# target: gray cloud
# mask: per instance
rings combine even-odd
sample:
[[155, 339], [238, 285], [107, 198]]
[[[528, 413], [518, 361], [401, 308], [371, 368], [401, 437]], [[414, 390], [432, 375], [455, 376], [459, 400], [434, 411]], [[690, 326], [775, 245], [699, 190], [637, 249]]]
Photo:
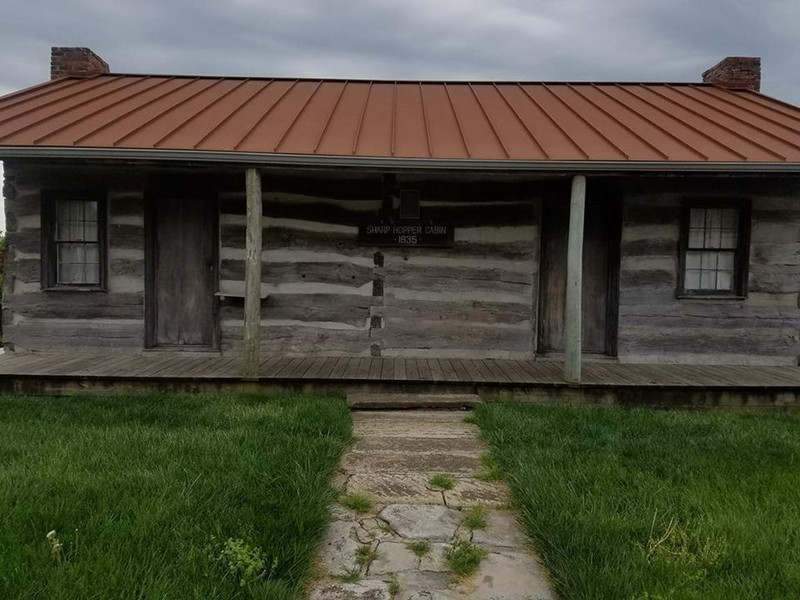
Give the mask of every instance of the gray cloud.
[[4, 0], [0, 14], [0, 91], [9, 91], [47, 79], [50, 45], [80, 45], [92, 47], [118, 72], [136, 72], [397, 78], [595, 80], [697, 80], [703, 70], [728, 54], [761, 55], [764, 59], [764, 92], [800, 104], [800, 83], [795, 73], [800, 54], [800, 4], [794, 0], [670, 0], [415, 0], [227, 0], [146, 0], [119, 2], [104, 0], [68, 0], [39, 2]]

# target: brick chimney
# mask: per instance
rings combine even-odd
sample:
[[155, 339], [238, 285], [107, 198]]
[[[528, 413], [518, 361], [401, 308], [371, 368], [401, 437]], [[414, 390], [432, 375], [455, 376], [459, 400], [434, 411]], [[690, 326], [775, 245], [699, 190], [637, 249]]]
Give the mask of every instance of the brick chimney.
[[702, 75], [704, 83], [711, 83], [721, 87], [733, 89], [748, 89], [756, 92], [760, 91], [761, 75], [761, 57], [727, 57], [706, 71]]
[[51, 47], [51, 80], [65, 76], [88, 77], [100, 74], [109, 73], [109, 65], [89, 48], [79, 47]]

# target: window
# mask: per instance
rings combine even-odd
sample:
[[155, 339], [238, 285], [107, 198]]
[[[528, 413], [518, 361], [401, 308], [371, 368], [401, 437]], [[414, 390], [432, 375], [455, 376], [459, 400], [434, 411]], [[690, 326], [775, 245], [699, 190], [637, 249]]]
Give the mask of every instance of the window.
[[48, 193], [43, 196], [43, 237], [44, 241], [43, 256], [43, 286], [47, 288], [102, 288], [105, 284], [105, 245], [104, 241], [105, 221], [104, 214], [105, 204], [98, 194]]
[[745, 290], [748, 256], [749, 208], [746, 202], [740, 201], [724, 202], [690, 202], [685, 205], [681, 243], [681, 294], [705, 296], [744, 296]]

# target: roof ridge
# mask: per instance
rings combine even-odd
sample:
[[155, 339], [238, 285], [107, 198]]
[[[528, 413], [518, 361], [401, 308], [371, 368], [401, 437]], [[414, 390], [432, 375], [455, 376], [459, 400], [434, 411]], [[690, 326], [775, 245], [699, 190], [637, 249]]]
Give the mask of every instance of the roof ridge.
[[[313, 82], [382, 83], [392, 84], [397, 83], [420, 84], [461, 84], [465, 85], [488, 84], [559, 85], [659, 85], [710, 87], [719, 87], [712, 83], [685, 81], [653, 80], [649, 81], [629, 80], [596, 80], [582, 79], [578, 80], [568, 79], [559, 80], [541, 79], [520, 79], [506, 78], [500, 79], [482, 78], [476, 79], [412, 78], [354, 77], [332, 76], [305, 76], [233, 75], [196, 74], [186, 73], [151, 73], [129, 72], [110, 72], [92, 77], [156, 77], [173, 78], [250, 80]], [[66, 79], [89, 79], [80, 77], [64, 77], [54, 81]], [[741, 90], [730, 88], [721, 88], [736, 91]], [[745, 92], [745, 87], [740, 89]]]

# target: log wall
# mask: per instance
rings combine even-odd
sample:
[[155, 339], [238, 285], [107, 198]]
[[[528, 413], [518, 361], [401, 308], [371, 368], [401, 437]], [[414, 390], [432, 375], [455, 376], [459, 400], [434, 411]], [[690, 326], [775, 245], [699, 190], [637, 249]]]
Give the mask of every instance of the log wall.
[[[454, 248], [372, 248], [357, 245], [358, 224], [374, 220], [387, 188], [379, 173], [330, 179], [265, 175], [263, 186], [262, 353], [440, 357], [531, 357], [536, 351], [541, 199], [563, 188], [539, 182], [486, 181], [465, 175], [445, 180], [406, 177], [397, 184], [421, 190], [423, 218], [456, 226]], [[618, 349], [620, 361], [752, 364], [797, 364], [800, 353], [800, 186], [792, 180], [759, 179], [634, 178], [616, 182], [623, 201]], [[18, 350], [77, 349], [143, 350], [144, 344], [144, 191], [148, 172], [121, 167], [84, 170], [7, 163], [5, 189], [7, 228], [3, 308], [4, 342]], [[681, 203], [685, 197], [752, 197], [749, 291], [745, 299], [708, 300], [676, 297]], [[108, 191], [108, 292], [46, 291], [40, 290], [40, 198], [42, 189], [101, 188]], [[221, 348], [225, 354], [240, 350], [243, 309], [245, 204], [243, 176], [219, 176], [220, 312]]]
[[[796, 365], [800, 356], [800, 309], [797, 304], [800, 284], [800, 186], [790, 180], [782, 183], [765, 179], [742, 180], [646, 179], [629, 181], [625, 186], [621, 255], [619, 325], [619, 358], [625, 362], [663, 362], [713, 364], [779, 364]], [[751, 236], [748, 293], [744, 299], [677, 298], [678, 253], [681, 207], [684, 198], [710, 198], [747, 197], [752, 199]]]
[[[31, 169], [6, 163], [4, 191], [6, 216], [6, 257], [3, 290], [3, 325], [4, 343], [16, 350], [99, 349], [131, 351], [143, 349], [144, 328], [144, 227], [142, 205], [142, 183], [138, 176], [118, 176], [108, 179], [102, 175], [49, 169]], [[41, 189], [107, 189], [108, 227], [108, 271], [107, 292], [63, 291], [41, 291]]]
[[[277, 353], [382, 356], [460, 356], [522, 357], [532, 355], [535, 331], [533, 314], [538, 262], [538, 202], [533, 194], [517, 191], [510, 195], [496, 189], [494, 197], [464, 186], [443, 187], [432, 183], [416, 181], [404, 183], [422, 190], [421, 217], [455, 226], [455, 247], [410, 249], [361, 247], [357, 242], [358, 224], [374, 221], [380, 208], [383, 191], [380, 179], [359, 181], [329, 189], [272, 181], [265, 175], [263, 212], [262, 329], [262, 353]], [[244, 196], [242, 191], [222, 191], [220, 207], [220, 293], [230, 295], [223, 300], [221, 313], [222, 349], [238, 348], [241, 338], [244, 273]]]

